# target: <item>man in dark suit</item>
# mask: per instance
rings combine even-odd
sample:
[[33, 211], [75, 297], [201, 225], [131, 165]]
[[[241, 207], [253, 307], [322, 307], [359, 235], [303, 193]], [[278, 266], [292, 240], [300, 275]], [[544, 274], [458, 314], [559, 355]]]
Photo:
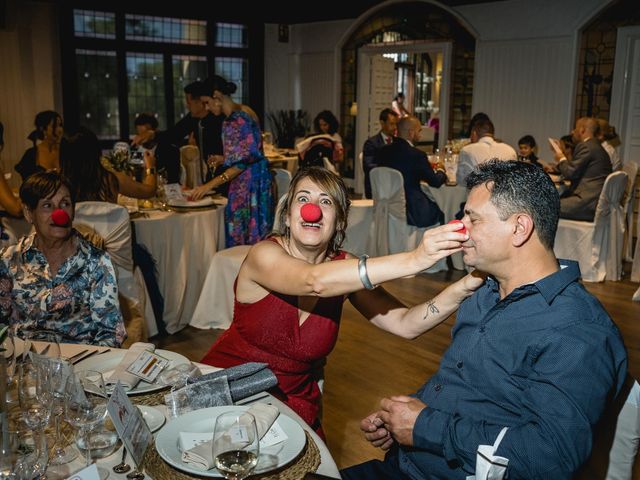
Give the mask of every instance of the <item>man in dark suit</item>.
[[398, 137], [395, 142], [385, 146], [380, 150], [378, 155], [379, 165], [396, 169], [401, 172], [403, 176], [406, 201], [407, 219], [408, 224], [423, 228], [431, 226], [439, 222], [443, 223], [444, 215], [435, 202], [431, 201], [421, 189], [420, 181], [425, 181], [431, 186], [437, 188], [446, 182], [447, 177], [444, 170], [439, 168], [434, 172], [424, 152], [414, 147], [414, 143], [420, 141], [421, 131], [421, 123], [417, 118], [410, 116], [401, 119], [398, 123]]
[[556, 153], [556, 158], [559, 162], [557, 168], [564, 178], [571, 181], [571, 185], [561, 197], [561, 208], [560, 217], [575, 220], [590, 221], [594, 220], [597, 203], [606, 178], [613, 171], [609, 156], [596, 138], [598, 123], [594, 118], [582, 117], [577, 120], [572, 136], [576, 145], [574, 149], [572, 159], [568, 160], [562, 155]]
[[363, 157], [363, 161], [365, 196], [367, 198], [372, 198], [371, 192], [370, 173], [371, 169], [378, 166], [376, 157], [380, 149], [385, 145], [393, 143], [396, 134], [397, 124], [399, 119], [398, 114], [390, 108], [385, 108], [379, 115], [381, 130], [375, 135], [367, 139], [364, 144], [362, 153]]

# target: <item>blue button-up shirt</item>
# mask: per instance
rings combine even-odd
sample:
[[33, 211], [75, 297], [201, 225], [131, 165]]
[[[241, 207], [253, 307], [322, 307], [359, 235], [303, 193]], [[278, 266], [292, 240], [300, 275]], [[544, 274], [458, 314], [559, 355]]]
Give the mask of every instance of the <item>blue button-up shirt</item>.
[[452, 334], [452, 343], [444, 355], [439, 370], [416, 394], [427, 406], [420, 414], [413, 429], [414, 448], [400, 447], [399, 458], [401, 469], [414, 479], [463, 479], [474, 472], [477, 446], [481, 444], [493, 445], [501, 429], [505, 426], [509, 428], [495, 454], [509, 459], [508, 475], [509, 479], [568, 479], [589, 456], [592, 445], [592, 429], [602, 414], [606, 403], [620, 390], [627, 371], [627, 355], [619, 332], [602, 306], [578, 281], [580, 273], [576, 262], [562, 260], [560, 270], [534, 283], [521, 286], [501, 300], [497, 282], [491, 278], [472, 296], [461, 305]]

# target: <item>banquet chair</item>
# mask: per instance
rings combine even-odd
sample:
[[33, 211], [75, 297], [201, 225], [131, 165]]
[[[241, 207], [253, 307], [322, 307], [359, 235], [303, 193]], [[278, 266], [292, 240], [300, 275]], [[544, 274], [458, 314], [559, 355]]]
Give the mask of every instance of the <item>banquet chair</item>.
[[624, 238], [624, 245], [623, 249], [624, 255], [624, 259], [629, 262], [633, 260], [632, 244], [633, 242], [633, 207], [636, 194], [636, 179], [638, 172], [638, 164], [631, 161], [625, 163], [622, 170], [628, 175], [627, 186], [623, 200], [623, 205], [626, 224]]
[[337, 175], [340, 175], [335, 167], [335, 166], [327, 157], [323, 157], [322, 159], [324, 168]]
[[198, 147], [194, 145], [186, 145], [181, 147], [180, 148], [180, 161], [185, 170], [186, 175], [185, 184], [188, 188], [193, 188], [202, 185], [202, 176], [203, 168]]
[[273, 168], [276, 190], [277, 199], [280, 199], [288, 190], [292, 177], [291, 172], [285, 169], [279, 168]]
[[[372, 255], [379, 256], [409, 251], [416, 248], [420, 243], [425, 231], [436, 226], [424, 228], [412, 226], [407, 223], [406, 204], [402, 172], [386, 167], [375, 167], [370, 173], [373, 202], [373, 221], [369, 236], [370, 245], [368, 249]], [[425, 272], [432, 273], [447, 270], [446, 259], [442, 259]]]
[[624, 227], [624, 215], [622, 201], [627, 181], [627, 174], [621, 170], [609, 175], [606, 179], [597, 204], [594, 221], [590, 222], [560, 219], [555, 239], [554, 250], [556, 257], [578, 261], [583, 281], [592, 282], [602, 282], [606, 279], [615, 281], [620, 280], [622, 272], [622, 251]]
[[74, 226], [82, 230], [81, 225], [89, 227], [102, 238], [105, 252], [109, 253], [116, 272], [119, 293], [131, 301], [134, 307], [143, 313], [145, 329], [150, 336], [157, 333], [156, 319], [150, 302], [147, 301], [148, 295], [142, 274], [139, 269], [134, 267], [132, 247], [132, 232], [129, 214], [126, 208], [116, 204], [90, 201], [76, 203]]
[[[631, 273], [631, 282], [640, 282], [640, 241], [636, 241], [635, 251], [634, 252]], [[634, 295], [633, 299], [640, 302], [640, 287]], [[640, 210], [639, 208], [636, 225], [640, 223]]]

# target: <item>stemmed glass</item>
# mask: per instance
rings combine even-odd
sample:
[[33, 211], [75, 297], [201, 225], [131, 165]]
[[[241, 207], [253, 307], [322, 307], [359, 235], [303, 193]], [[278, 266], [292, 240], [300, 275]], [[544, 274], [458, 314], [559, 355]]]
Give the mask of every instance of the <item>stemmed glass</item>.
[[14, 431], [0, 430], [0, 479], [25, 480], [30, 480], [44, 473], [44, 468], [46, 468], [46, 455], [41, 457], [40, 452], [46, 453], [46, 448], [36, 445], [37, 441], [35, 437], [28, 432], [20, 432]]
[[218, 416], [215, 423], [212, 446], [212, 451], [216, 468], [227, 480], [241, 480], [249, 476], [258, 463], [259, 449], [259, 440], [256, 427], [255, 418], [248, 412], [227, 412]]
[[52, 457], [50, 461], [50, 465], [60, 465], [65, 464], [73, 460], [78, 456], [74, 449], [65, 447], [61, 440], [60, 430], [61, 418], [64, 413], [66, 383], [73, 373], [73, 367], [69, 361], [62, 358], [48, 360], [50, 389], [52, 394], [52, 400], [53, 412], [55, 423], [55, 449]]
[[[104, 379], [100, 372], [88, 370], [69, 375], [65, 388], [65, 419], [73, 426], [79, 429], [79, 434], [83, 437], [80, 441], [85, 451], [86, 467], [92, 463], [91, 452], [91, 431], [104, 420], [107, 414], [107, 396]], [[101, 467], [97, 467], [101, 480], [107, 479], [109, 472]]]

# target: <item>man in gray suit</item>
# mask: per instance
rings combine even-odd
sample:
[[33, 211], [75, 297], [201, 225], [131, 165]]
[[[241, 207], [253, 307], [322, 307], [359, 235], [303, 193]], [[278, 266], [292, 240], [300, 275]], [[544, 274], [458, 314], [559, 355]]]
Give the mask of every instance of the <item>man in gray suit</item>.
[[571, 184], [561, 197], [561, 208], [560, 217], [575, 220], [590, 221], [594, 220], [597, 203], [606, 178], [612, 171], [611, 161], [607, 153], [596, 138], [598, 124], [595, 119], [588, 117], [582, 117], [577, 120], [572, 135], [575, 145], [572, 160], [567, 160], [563, 155], [556, 153], [556, 158], [559, 162], [557, 168], [564, 178], [571, 181]]

